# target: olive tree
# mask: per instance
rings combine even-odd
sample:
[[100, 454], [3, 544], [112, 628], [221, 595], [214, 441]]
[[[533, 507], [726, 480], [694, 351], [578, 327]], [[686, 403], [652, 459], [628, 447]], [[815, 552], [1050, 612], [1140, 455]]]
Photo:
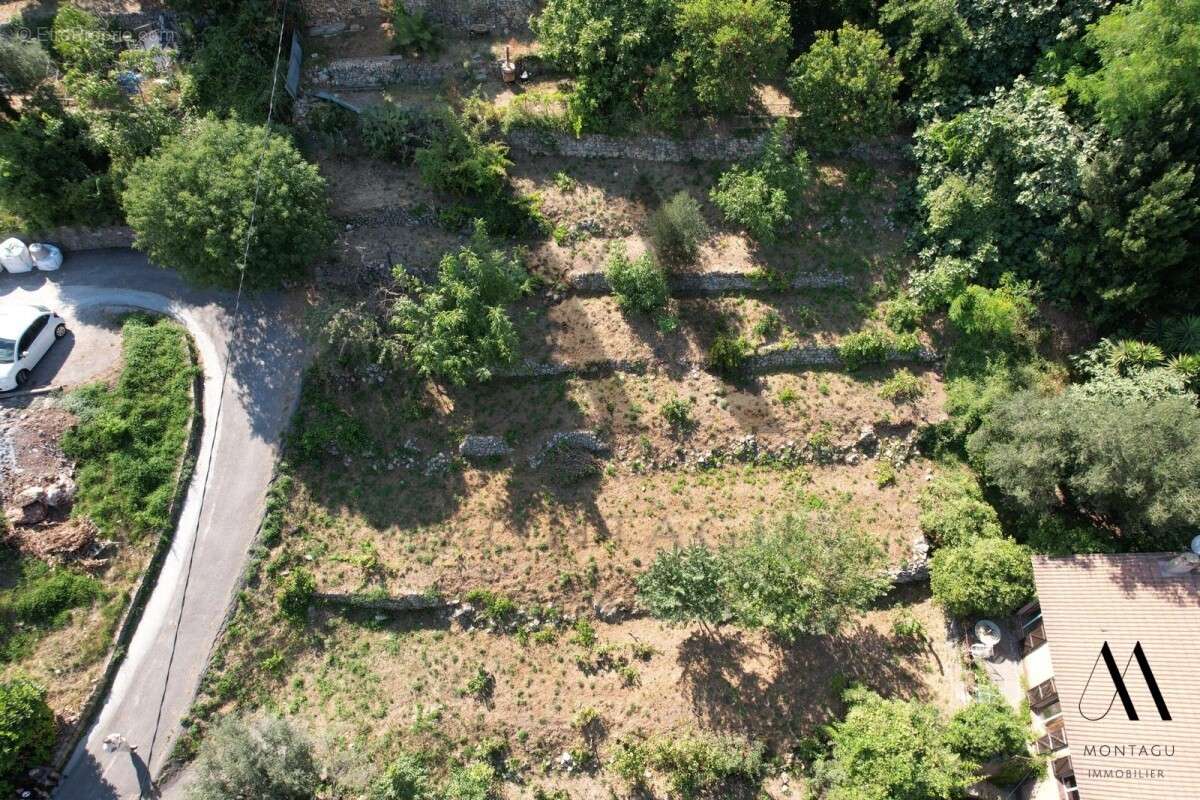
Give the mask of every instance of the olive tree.
[[320, 770], [315, 760], [310, 742], [290, 724], [282, 719], [270, 718], [250, 723], [228, 716], [207, 734], [197, 762], [197, 780], [188, 790], [189, 800], [228, 800], [232, 798], [257, 798], [261, 800], [312, 800], [318, 787]]

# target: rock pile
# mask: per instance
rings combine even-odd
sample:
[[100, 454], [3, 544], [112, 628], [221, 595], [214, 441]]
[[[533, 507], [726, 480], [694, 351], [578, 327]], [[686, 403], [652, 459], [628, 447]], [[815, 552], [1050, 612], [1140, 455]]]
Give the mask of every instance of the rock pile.
[[76, 485], [69, 475], [63, 473], [47, 486], [29, 486], [17, 492], [5, 508], [5, 516], [9, 526], [14, 528], [34, 526], [46, 521], [54, 511], [64, 514], [70, 510], [76, 494]]

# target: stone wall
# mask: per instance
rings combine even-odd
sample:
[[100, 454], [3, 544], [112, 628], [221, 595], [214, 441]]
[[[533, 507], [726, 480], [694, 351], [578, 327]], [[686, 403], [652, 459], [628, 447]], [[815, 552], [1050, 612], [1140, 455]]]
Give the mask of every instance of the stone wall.
[[[401, 0], [410, 12], [423, 12], [428, 19], [448, 29], [452, 33], [463, 33], [475, 26], [486, 27], [492, 33], [498, 35], [515, 35], [529, 32], [528, 18], [540, 10], [541, 0]], [[377, 17], [383, 14], [379, 0], [301, 0], [309, 24], [317, 25], [366, 17]]]
[[[672, 296], [681, 297], [698, 297], [769, 292], [776, 292], [786, 287], [773, 286], [770, 282], [744, 272], [710, 272], [669, 275], [668, 280]], [[787, 285], [785, 290], [796, 291], [842, 288], [850, 284], [846, 275], [822, 271], [797, 273]], [[586, 272], [567, 275], [566, 282], [573, 294], [594, 296], [611, 294], [611, 285], [603, 272]]]
[[122, 226], [112, 226], [96, 228], [74, 227], [52, 229], [32, 234], [21, 233], [11, 234], [3, 233], [3, 239], [12, 234], [26, 243], [37, 242], [44, 242], [56, 245], [65, 251], [122, 248], [129, 248], [133, 246], [134, 234], [130, 228]]
[[400, 55], [351, 58], [334, 60], [325, 66], [308, 70], [306, 78], [309, 83], [341, 90], [371, 89], [394, 84], [436, 84], [445, 80], [461, 67], [456, 65], [413, 59]]
[[516, 128], [507, 135], [508, 142], [514, 147], [535, 155], [559, 155], [578, 158], [610, 158], [679, 163], [695, 160], [706, 161], [736, 161], [755, 155], [762, 149], [767, 133], [749, 137], [731, 137], [717, 135], [692, 139], [676, 139], [656, 136], [618, 137], [599, 134], [586, 134], [577, 138], [568, 134]]

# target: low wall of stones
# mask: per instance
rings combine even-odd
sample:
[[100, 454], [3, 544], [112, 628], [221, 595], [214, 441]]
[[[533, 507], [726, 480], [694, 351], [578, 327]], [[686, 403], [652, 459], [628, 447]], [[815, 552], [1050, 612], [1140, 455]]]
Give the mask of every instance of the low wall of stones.
[[673, 163], [692, 161], [735, 161], [751, 157], [761, 151], [765, 141], [766, 133], [748, 137], [714, 136], [689, 139], [678, 139], [657, 136], [619, 137], [600, 134], [585, 134], [578, 137], [563, 133], [526, 129], [514, 129], [508, 133], [507, 140], [511, 146], [531, 154], [547, 156], [558, 155], [575, 158], [608, 158]]
[[[528, 18], [540, 10], [542, 3], [538, 0], [401, 0], [406, 9], [412, 12], [422, 12], [427, 19], [456, 33], [486, 28], [491, 34], [505, 35], [529, 32]], [[383, 14], [379, 0], [300, 0], [306, 17], [311, 24], [318, 25], [331, 22], [345, 21], [349, 18], [376, 17]]]
[[345, 90], [363, 90], [398, 84], [435, 84], [445, 81], [460, 67], [450, 64], [425, 61], [400, 55], [337, 59], [322, 67], [309, 70], [306, 77], [310, 84]]
[[56, 245], [65, 251], [122, 248], [133, 247], [134, 233], [130, 228], [121, 226], [109, 226], [97, 228], [73, 227], [63, 227], [30, 234], [22, 233], [12, 234], [26, 243], [37, 242], [44, 242]]

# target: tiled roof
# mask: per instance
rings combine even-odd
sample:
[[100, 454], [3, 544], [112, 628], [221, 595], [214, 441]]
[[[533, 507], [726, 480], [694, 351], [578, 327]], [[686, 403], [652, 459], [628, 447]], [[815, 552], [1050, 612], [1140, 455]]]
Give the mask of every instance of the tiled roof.
[[[1164, 577], [1162, 566], [1177, 554], [1127, 554], [1034, 558], [1034, 574], [1072, 761], [1082, 800], [1174, 800], [1178, 798], [1200, 798], [1200, 573]], [[1138, 719], [1131, 722], [1101, 652], [1106, 641]], [[1133, 652], [1139, 641], [1170, 721], [1162, 719], [1153, 693]]]

